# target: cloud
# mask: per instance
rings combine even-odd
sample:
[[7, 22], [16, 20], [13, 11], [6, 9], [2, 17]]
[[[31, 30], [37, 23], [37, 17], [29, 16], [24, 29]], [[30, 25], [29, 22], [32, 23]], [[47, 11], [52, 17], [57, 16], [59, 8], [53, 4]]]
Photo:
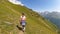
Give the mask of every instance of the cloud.
[[23, 6], [25, 5], [20, 2], [22, 1], [14, 0], [7, 0], [10, 2], [14, 4]]

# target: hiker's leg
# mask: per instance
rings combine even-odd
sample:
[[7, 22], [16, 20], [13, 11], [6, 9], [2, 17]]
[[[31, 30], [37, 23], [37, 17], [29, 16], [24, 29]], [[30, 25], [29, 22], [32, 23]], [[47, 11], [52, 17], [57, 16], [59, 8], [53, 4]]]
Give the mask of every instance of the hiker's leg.
[[22, 28], [25, 29], [25, 25], [23, 25]]
[[24, 24], [22, 29], [23, 29], [24, 32], [25, 30], [25, 26]]
[[25, 23], [26, 22], [22, 23], [22, 28], [25, 29]]
[[25, 31], [25, 21], [23, 21], [22, 24], [22, 30]]
[[24, 28], [23, 30], [25, 30], [25, 26], [26, 25], [23, 26]]

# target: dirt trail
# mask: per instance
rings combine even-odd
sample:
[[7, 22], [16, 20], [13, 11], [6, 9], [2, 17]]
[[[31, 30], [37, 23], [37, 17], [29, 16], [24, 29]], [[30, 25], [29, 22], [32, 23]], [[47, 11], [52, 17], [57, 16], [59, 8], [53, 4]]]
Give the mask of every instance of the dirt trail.
[[20, 31], [19, 30], [19, 34], [24, 34], [24, 32]]

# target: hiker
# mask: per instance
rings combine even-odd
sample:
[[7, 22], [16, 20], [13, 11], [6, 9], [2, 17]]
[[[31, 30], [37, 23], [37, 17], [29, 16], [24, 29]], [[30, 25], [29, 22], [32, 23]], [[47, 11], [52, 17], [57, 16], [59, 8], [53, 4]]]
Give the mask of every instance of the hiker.
[[24, 13], [23, 12], [20, 18], [20, 23], [22, 27], [22, 30], [25, 31], [26, 19], [26, 17]]

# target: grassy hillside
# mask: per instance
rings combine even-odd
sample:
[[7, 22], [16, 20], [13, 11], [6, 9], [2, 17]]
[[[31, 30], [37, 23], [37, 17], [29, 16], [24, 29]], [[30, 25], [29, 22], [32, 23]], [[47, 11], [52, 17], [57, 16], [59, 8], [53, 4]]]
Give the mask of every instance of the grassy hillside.
[[27, 17], [27, 21], [25, 22], [27, 22], [26, 26], [26, 30], [25, 33], [28, 34], [57, 34], [56, 31], [57, 27], [53, 24], [41, 16], [37, 13], [25, 7], [26, 6], [15, 5], [11, 3], [6, 0], [0, 0], [1, 1], [0, 4], [0, 34], [18, 34], [20, 30], [15, 26], [17, 25], [21, 25], [19, 23], [19, 19], [21, 15], [22, 11], [23, 12], [25, 13]]

